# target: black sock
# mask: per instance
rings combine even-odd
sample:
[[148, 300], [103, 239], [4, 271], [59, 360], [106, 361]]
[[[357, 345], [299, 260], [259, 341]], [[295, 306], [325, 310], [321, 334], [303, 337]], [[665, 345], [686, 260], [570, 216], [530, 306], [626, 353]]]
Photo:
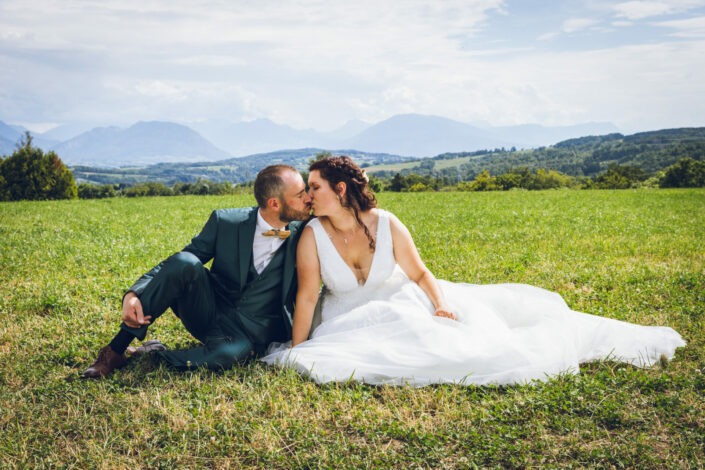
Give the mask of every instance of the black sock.
[[118, 354], [123, 354], [129, 345], [135, 337], [133, 335], [122, 329], [120, 329], [118, 333], [109, 344], [112, 350]]

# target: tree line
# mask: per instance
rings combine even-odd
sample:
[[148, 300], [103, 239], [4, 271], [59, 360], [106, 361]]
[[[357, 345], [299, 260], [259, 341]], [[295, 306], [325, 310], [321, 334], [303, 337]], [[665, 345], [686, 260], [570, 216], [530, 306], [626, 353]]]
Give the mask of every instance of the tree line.
[[[507, 149], [482, 150], [471, 152], [448, 153], [421, 160], [413, 166], [399, 171], [403, 177], [412, 174], [442, 178], [450, 182], [473, 181], [483, 170], [495, 175], [508, 173], [517, 168], [527, 167], [531, 170], [549, 169], [575, 177], [595, 177], [604, 172], [614, 163], [624, 166], [635, 166], [652, 175], [674, 164], [682, 158], [691, 158], [698, 161], [705, 161], [705, 128], [682, 128], [639, 133], [626, 136], [617, 133], [598, 136], [589, 136], [562, 141], [552, 146], [525, 150]], [[393, 178], [397, 171], [375, 171], [380, 178]], [[463, 158], [464, 162], [448, 167], [443, 161]]]
[[32, 136], [27, 132], [15, 151], [9, 157], [0, 157], [0, 201], [31, 200], [82, 199], [95, 199], [115, 197], [167, 196], [190, 195], [216, 195], [233, 194], [251, 191], [252, 182], [235, 185], [228, 182], [215, 182], [200, 178], [193, 182], [176, 182], [170, 186], [160, 182], [144, 182], [131, 185], [121, 184], [108, 184], [98, 185], [86, 183], [76, 184], [72, 173], [54, 151], [44, 152], [39, 148], [33, 146]]
[[216, 195], [237, 194], [249, 191], [252, 183], [234, 185], [228, 182], [215, 182], [200, 178], [195, 182], [177, 182], [170, 186], [160, 182], [149, 182], [137, 183], [131, 186], [116, 184], [95, 185], [88, 183], [78, 184], [77, 191], [79, 199], [97, 199], [113, 197], [175, 196], [184, 195]]
[[[369, 174], [371, 190], [375, 191], [414, 192], [447, 190], [470, 191], [485, 191], [519, 189], [534, 190], [560, 188], [591, 189], [622, 189], [642, 187], [705, 187], [705, 159], [682, 156], [676, 162], [661, 170], [649, 173], [636, 164], [624, 165], [612, 162], [601, 172], [593, 176], [571, 175], [559, 170], [542, 168], [533, 170], [528, 166], [510, 167], [507, 171], [493, 175], [486, 169], [479, 172], [472, 179], [458, 182], [457, 175], [435, 174], [398, 173], [388, 178]], [[235, 185], [228, 182], [215, 182], [200, 178], [194, 182], [176, 182], [170, 186], [160, 182], [143, 182], [132, 185], [118, 184], [108, 184], [98, 185], [86, 183], [76, 184], [72, 173], [53, 151], [46, 153], [32, 145], [32, 136], [27, 132], [25, 137], [13, 154], [5, 158], [0, 157], [0, 201], [56, 199], [91, 199], [117, 197], [238, 194], [252, 192], [252, 181]], [[594, 145], [598, 139], [609, 140], [609, 136], [580, 138], [573, 146]], [[433, 170], [433, 160], [424, 160], [417, 167], [422, 170]], [[321, 152], [315, 158], [325, 158], [330, 152]], [[677, 145], [689, 146], [690, 142], [681, 142]], [[492, 153], [505, 153], [502, 148]]]
[[540, 169], [533, 171], [525, 166], [510, 169], [508, 172], [492, 176], [487, 170], [483, 170], [471, 181], [454, 182], [449, 178], [441, 176], [420, 175], [412, 173], [405, 175], [398, 173], [393, 177], [377, 180], [379, 185], [385, 190], [399, 192], [414, 192], [447, 190], [470, 191], [485, 191], [519, 189], [536, 190], [564, 188], [585, 189], [624, 189], [644, 187], [674, 188], [679, 187], [705, 187], [705, 162], [685, 157], [668, 167], [654, 174], [647, 173], [637, 166], [611, 163], [606, 170], [593, 178], [572, 176], [556, 170]]

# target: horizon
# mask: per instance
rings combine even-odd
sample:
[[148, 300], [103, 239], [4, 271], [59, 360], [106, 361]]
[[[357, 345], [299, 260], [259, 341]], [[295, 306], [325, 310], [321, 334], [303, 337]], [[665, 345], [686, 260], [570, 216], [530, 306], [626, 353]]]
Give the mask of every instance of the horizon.
[[[468, 122], [459, 121], [445, 116], [416, 113], [404, 113], [394, 115], [377, 122], [370, 122], [357, 119], [350, 119], [337, 127], [324, 130], [311, 127], [306, 128], [292, 126], [288, 124], [274, 121], [266, 117], [262, 117], [238, 121], [214, 120], [207, 119], [189, 122], [164, 119], [139, 119], [126, 123], [101, 123], [80, 132], [76, 135], [95, 129], [115, 127], [121, 129], [126, 129], [141, 123], [154, 123], [175, 124], [185, 126], [200, 134], [199, 130], [192, 128], [193, 125], [202, 124], [214, 121], [222, 121], [232, 125], [253, 123], [259, 121], [266, 121], [275, 125], [288, 127], [297, 131], [312, 131], [320, 133], [334, 132], [352, 123], [359, 122], [370, 127], [390, 119], [408, 116], [419, 116], [423, 117], [448, 119], [481, 129], [488, 128], [497, 128], [506, 126], [493, 126], [488, 123]], [[44, 128], [40, 123], [38, 127], [35, 123], [11, 122], [0, 119], [0, 122], [12, 126], [19, 126], [29, 131], [34, 135], [39, 135], [62, 126], [60, 124]], [[568, 127], [595, 124], [607, 124], [617, 127], [611, 122], [605, 121], [599, 122], [593, 121], [570, 124], [550, 126], [534, 122], [526, 122], [512, 125], [507, 127], [535, 126], [550, 127]], [[646, 129], [637, 132], [645, 132], [668, 129]], [[705, 127], [705, 126], [686, 126], [684, 127]], [[617, 132], [624, 133], [619, 128]]]
[[0, 5], [0, 71], [0, 120], [40, 133], [61, 125], [126, 126], [138, 121], [169, 121], [187, 125], [208, 120], [223, 120], [235, 123], [265, 119], [300, 130], [332, 131], [355, 119], [374, 124], [400, 114], [436, 115], [471, 125], [482, 123], [495, 127], [534, 124], [550, 127], [607, 121], [626, 134], [659, 129], [702, 126], [705, 97], [705, 0], [637, 1], [568, 0], [559, 2], [504, 0], [457, 1], [432, 4], [419, 0], [406, 3], [367, 1], [356, 4], [311, 0], [294, 4], [280, 0], [261, 5], [203, 2], [93, 2], [75, 0], [58, 4], [42, 0], [7, 0]]

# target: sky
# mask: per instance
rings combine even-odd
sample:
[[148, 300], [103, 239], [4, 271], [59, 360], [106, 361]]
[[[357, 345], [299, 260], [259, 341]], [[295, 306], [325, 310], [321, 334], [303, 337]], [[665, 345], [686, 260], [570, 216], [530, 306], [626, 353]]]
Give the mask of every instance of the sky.
[[665, 128], [705, 126], [705, 0], [633, 1], [572, 0], [560, 1], [502, 0], [302, 0], [294, 1], [186, 0], [0, 0], [0, 120], [41, 132], [61, 124], [128, 125], [137, 121], [160, 120], [187, 123], [210, 120], [245, 121], [263, 118], [294, 127], [327, 131], [355, 119], [375, 123], [397, 114], [414, 113], [442, 116], [472, 124], [500, 126], [533, 123], [554, 126], [593, 122], [612, 122], [624, 133]]

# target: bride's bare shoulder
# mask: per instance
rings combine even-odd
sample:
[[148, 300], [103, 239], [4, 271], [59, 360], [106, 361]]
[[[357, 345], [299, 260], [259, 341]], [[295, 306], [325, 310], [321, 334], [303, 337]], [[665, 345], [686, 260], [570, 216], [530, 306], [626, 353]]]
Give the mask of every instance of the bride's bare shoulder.
[[380, 209], [376, 208], [372, 208], [364, 212], [360, 212], [359, 216], [363, 223], [368, 226], [372, 225], [376, 225], [380, 213]]
[[361, 213], [361, 217], [364, 223], [369, 226], [376, 227], [377, 223], [383, 215], [388, 218], [392, 227], [403, 227], [405, 228], [403, 224], [393, 213], [380, 208], [373, 208], [363, 213]]
[[405, 239], [411, 237], [408, 229], [392, 212], [387, 212], [389, 220], [390, 229], [392, 234], [393, 239], [396, 240], [400, 237]]
[[314, 229], [309, 222], [304, 228], [301, 234], [299, 241], [299, 246], [302, 242], [306, 243], [315, 239]]
[[309, 258], [310, 257], [316, 257], [318, 251], [317, 249], [313, 227], [307, 225], [304, 229], [298, 241], [297, 248], [297, 261], [303, 257]]

